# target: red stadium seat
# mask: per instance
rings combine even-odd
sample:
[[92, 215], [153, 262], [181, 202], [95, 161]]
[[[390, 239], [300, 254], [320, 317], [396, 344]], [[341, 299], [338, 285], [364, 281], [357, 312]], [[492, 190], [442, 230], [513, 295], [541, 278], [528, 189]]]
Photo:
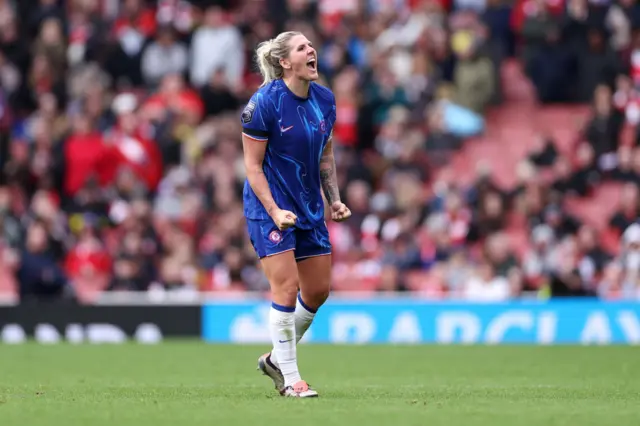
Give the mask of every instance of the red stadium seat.
[[4, 265], [0, 264], [0, 300], [11, 299], [17, 297], [18, 291], [18, 284], [16, 281], [12, 271], [5, 267]]
[[613, 254], [616, 255], [620, 252], [620, 237], [617, 231], [611, 228], [607, 228], [602, 231], [600, 238], [602, 246], [604, 249]]
[[621, 185], [614, 183], [604, 183], [595, 190], [591, 197], [585, 198], [572, 198], [565, 201], [568, 211], [580, 219], [593, 226], [601, 230], [605, 228], [611, 215], [613, 214], [617, 207], [620, 195]]

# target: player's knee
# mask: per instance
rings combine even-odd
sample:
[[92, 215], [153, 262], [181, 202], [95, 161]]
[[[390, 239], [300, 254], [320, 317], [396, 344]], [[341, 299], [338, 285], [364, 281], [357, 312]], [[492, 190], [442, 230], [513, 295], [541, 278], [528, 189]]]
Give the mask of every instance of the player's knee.
[[272, 292], [274, 297], [274, 301], [279, 300], [281, 304], [286, 304], [286, 306], [294, 306], [296, 299], [298, 291], [299, 283], [297, 277], [288, 277], [288, 278], [281, 280], [277, 283], [273, 283], [272, 287]]

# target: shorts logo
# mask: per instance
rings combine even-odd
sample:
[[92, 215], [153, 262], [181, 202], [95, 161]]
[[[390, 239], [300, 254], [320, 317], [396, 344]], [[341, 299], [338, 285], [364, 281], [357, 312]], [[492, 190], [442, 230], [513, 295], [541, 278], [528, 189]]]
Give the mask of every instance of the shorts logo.
[[241, 118], [242, 123], [246, 124], [252, 121], [253, 115], [255, 111], [256, 105], [254, 101], [249, 101], [242, 113]]
[[274, 243], [276, 244], [280, 242], [282, 240], [282, 236], [280, 232], [276, 230], [273, 230], [269, 235], [269, 240]]
[[326, 128], [325, 121], [323, 120], [321, 121], [320, 122], [320, 129], [322, 133], [325, 133], [326, 132]]

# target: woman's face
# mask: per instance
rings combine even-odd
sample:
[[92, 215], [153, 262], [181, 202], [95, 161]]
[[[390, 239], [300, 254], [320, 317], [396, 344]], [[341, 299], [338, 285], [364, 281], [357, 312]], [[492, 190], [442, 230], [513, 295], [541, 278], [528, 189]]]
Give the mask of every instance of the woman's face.
[[317, 53], [312, 44], [304, 35], [296, 35], [289, 40], [289, 45], [290, 51], [288, 57], [279, 61], [286, 72], [293, 73], [294, 77], [307, 81], [314, 81], [319, 78], [317, 64]]

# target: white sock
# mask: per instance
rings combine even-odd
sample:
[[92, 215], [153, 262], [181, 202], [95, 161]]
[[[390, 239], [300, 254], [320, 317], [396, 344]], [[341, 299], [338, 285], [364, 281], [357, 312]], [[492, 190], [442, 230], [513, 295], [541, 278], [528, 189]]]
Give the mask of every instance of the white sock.
[[285, 382], [285, 386], [292, 386], [301, 379], [297, 364], [296, 347], [296, 331], [294, 314], [295, 308], [282, 306], [272, 303], [269, 320], [269, 324], [273, 346], [271, 357], [272, 362], [276, 362], [284, 377]]
[[307, 306], [303, 301], [299, 292], [298, 295], [295, 311], [295, 322], [296, 338], [296, 342], [299, 342], [306, 332], [310, 326], [315, 316], [316, 311]]

